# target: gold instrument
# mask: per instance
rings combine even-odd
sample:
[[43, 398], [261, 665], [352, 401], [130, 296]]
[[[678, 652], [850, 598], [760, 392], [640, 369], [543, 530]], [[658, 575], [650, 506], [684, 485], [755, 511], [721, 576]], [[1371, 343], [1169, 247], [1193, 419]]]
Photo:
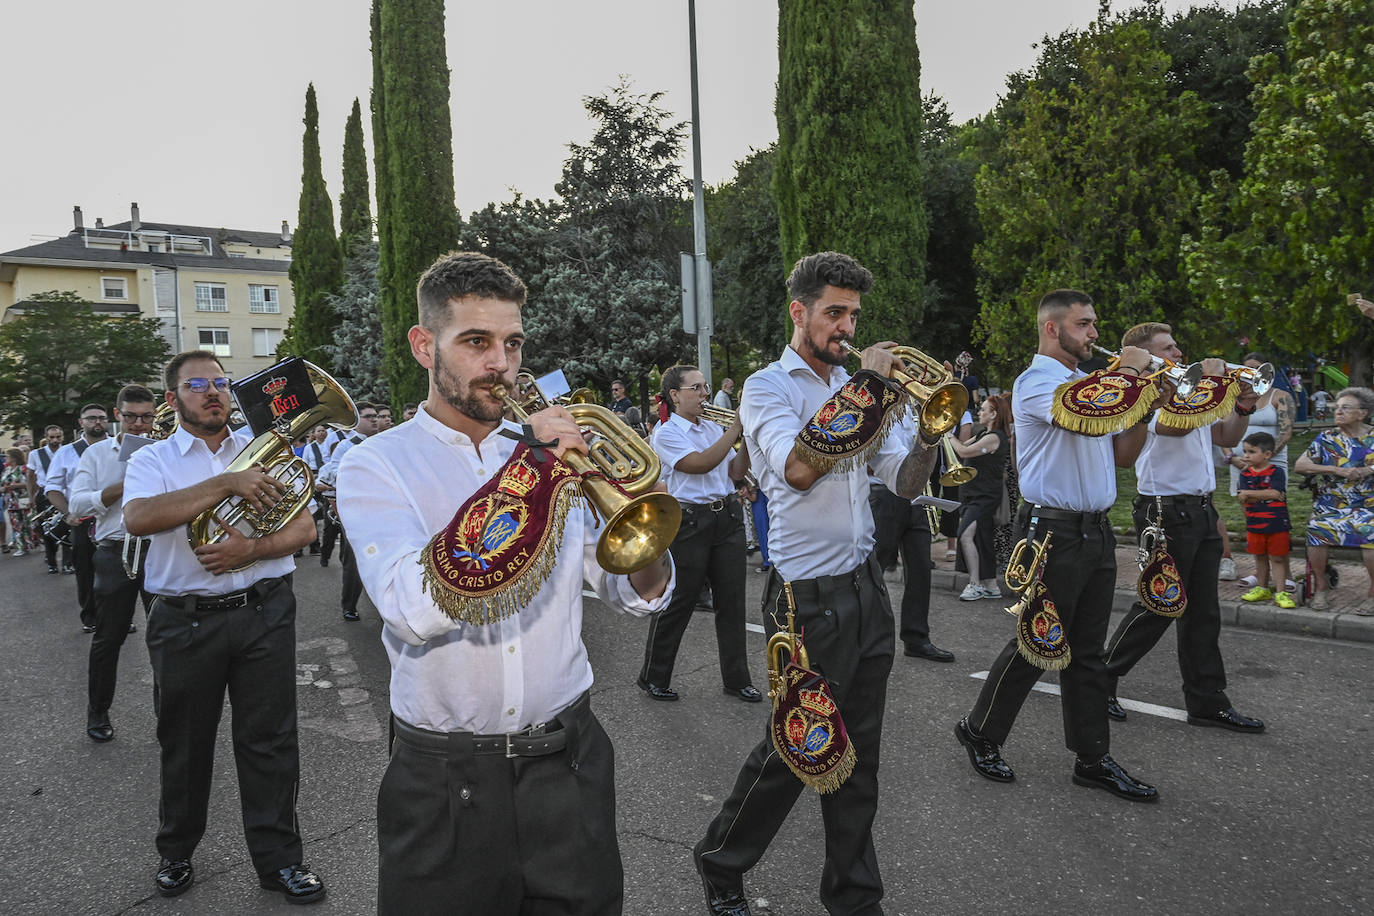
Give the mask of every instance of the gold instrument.
[[[1014, 592], [1022, 594], [1023, 598], [1031, 593], [1033, 584], [1037, 582], [1047, 559], [1051, 541], [1051, 532], [1046, 532], [1043, 538], [1037, 542], [1024, 538], [1014, 545], [1004, 575], [1004, 581]], [[1028, 549], [1032, 552], [1027, 564], [1025, 554]], [[1007, 608], [1008, 612], [1016, 613], [1013, 609]]]
[[[1175, 382], [1177, 396], [1184, 398], [1190, 396], [1197, 387], [1203, 376], [1202, 363], [1195, 362], [1185, 369], [1169, 360], [1151, 355], [1151, 360], [1147, 369], [1148, 377], [1163, 375]], [[1094, 344], [1093, 349], [1112, 358], [1113, 362], [1108, 369], [1114, 369], [1121, 359], [1119, 353]]]
[[[198, 515], [188, 526], [188, 538], [193, 548], [221, 542], [228, 537], [225, 527], [233, 527], [249, 538], [259, 538], [281, 530], [306, 508], [314, 492], [314, 475], [307, 464], [293, 453], [292, 442], [314, 426], [324, 423], [343, 429], [351, 429], [358, 424], [357, 411], [352, 399], [327, 372], [308, 362], [304, 363], [318, 399], [317, 404], [255, 437], [233, 460], [226, 471], [233, 474], [259, 465], [286, 487], [286, 493], [262, 513], [240, 497], [232, 496]], [[230, 571], [236, 571], [248, 567], [249, 563]]]
[[786, 686], [783, 681], [782, 673], [793, 658], [803, 668], [810, 668], [808, 654], [804, 646], [798, 644], [795, 629], [794, 601], [790, 582], [783, 584], [787, 599], [786, 630], [779, 630], [770, 637], [766, 647], [769, 684], [768, 697], [776, 707], [786, 694]]
[[[148, 539], [136, 537], [126, 532], [122, 545], [121, 558], [124, 571], [127, 577], [132, 580], [137, 578], [149, 543]], [[164, 400], [155, 410], [152, 426], [147, 438], [158, 441], [168, 438], [179, 427], [179, 417], [172, 406]]]
[[946, 471], [940, 476], [939, 481], [942, 487], [953, 487], [969, 482], [977, 476], [977, 470], [962, 464], [954, 449], [950, 434], [940, 437], [945, 457]]
[[[593, 403], [572, 403], [564, 405], [580, 428], [594, 433], [589, 456], [569, 450], [561, 458], [580, 476], [582, 492], [606, 521], [597, 545], [597, 561], [608, 573], [628, 574], [648, 566], [666, 550], [676, 536], [681, 520], [681, 507], [677, 500], [665, 492], [650, 492], [660, 473], [660, 462], [651, 448], [607, 408]], [[504, 401], [518, 423], [526, 421], [530, 412], [510, 398], [504, 385], [493, 385], [492, 394]]]
[[[952, 379], [952, 373], [932, 357], [915, 348], [899, 346], [890, 351], [898, 359], [899, 367], [892, 370], [892, 377], [919, 406], [917, 416], [922, 434], [928, 442], [956, 428], [967, 406], [968, 392], [963, 384]], [[847, 341], [841, 341], [841, 346], [855, 356], [863, 352]]]
[[1228, 376], [1240, 381], [1248, 382], [1256, 395], [1262, 397], [1273, 388], [1276, 371], [1272, 363], [1266, 362], [1257, 367], [1252, 367], [1229, 363], [1225, 364]]
[[[702, 407], [702, 418], [727, 430], [734, 425], [737, 419], [737, 411], [717, 407], [706, 402]], [[732, 448], [737, 452], [743, 445], [743, 436], [741, 435], [732, 444]]]

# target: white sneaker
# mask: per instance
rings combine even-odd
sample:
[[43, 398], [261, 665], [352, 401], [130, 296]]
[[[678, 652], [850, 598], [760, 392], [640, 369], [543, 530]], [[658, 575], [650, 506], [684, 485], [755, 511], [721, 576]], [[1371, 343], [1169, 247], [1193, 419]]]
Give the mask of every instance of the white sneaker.
[[1003, 597], [999, 589], [983, 584], [979, 584], [984, 598], [993, 599], [999, 599]]
[[1229, 581], [1237, 579], [1237, 570], [1233, 559], [1229, 557], [1223, 557], [1220, 562], [1219, 575], [1219, 579]]
[[1256, 586], [1258, 582], [1257, 578], [1252, 575], [1248, 575], [1239, 579], [1239, 585], [1246, 589]]
[[979, 600], [985, 596], [984, 591], [980, 585], [970, 582], [965, 587], [959, 596], [960, 600], [967, 601]]

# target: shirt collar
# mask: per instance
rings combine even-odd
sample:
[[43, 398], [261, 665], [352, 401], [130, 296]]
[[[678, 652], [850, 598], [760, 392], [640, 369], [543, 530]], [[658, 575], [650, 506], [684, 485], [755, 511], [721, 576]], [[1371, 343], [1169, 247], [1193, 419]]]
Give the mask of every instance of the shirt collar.
[[1057, 359], [1044, 354], [1037, 353], [1033, 357], [1031, 367], [1050, 374], [1055, 374], [1062, 378], [1084, 375], [1079, 369], [1070, 369]]
[[678, 425], [688, 430], [695, 429], [697, 425], [688, 420], [680, 414], [676, 412], [670, 412], [668, 423]]
[[[207, 452], [211, 450], [209, 445], [189, 432], [184, 426], [178, 425], [170, 438], [180, 455], [185, 456], [196, 442], [200, 442]], [[228, 446], [231, 439], [235, 438], [236, 434], [232, 429], [220, 446], [221, 450]], [[219, 452], [212, 452], [213, 455]]]
[[[427, 400], [421, 402], [414, 416], [410, 422], [418, 423], [421, 429], [438, 440], [445, 443], [464, 442], [476, 448], [477, 444], [473, 442], [469, 436], [461, 431], [444, 424], [427, 411]], [[507, 429], [517, 432], [521, 430], [520, 425], [503, 419], [500, 426], [481, 441], [486, 442], [490, 440], [499, 429]]]
[[786, 371], [790, 374], [800, 370], [806, 371], [819, 380], [828, 385], [833, 384], [836, 380], [836, 373], [844, 373], [845, 371], [842, 366], [830, 366], [830, 379], [821, 379], [810, 366], [793, 347], [789, 344], [784, 350], [779, 362]]

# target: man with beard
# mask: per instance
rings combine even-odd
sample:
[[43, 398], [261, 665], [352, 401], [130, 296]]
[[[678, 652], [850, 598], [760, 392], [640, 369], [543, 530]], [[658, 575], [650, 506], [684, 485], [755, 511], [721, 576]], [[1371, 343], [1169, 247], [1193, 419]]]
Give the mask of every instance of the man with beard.
[[81, 623], [85, 634], [95, 633], [95, 609], [92, 594], [94, 544], [89, 516], [79, 516], [71, 512], [69, 504], [71, 482], [81, 458], [88, 447], [106, 438], [108, 418], [105, 408], [98, 404], [87, 404], [79, 412], [82, 436], [58, 450], [47, 473], [44, 486], [47, 499], [63, 513], [65, 522], [71, 529], [72, 567], [64, 566], [64, 572], [75, 572]]
[[[502, 420], [504, 405], [493, 386], [513, 391], [525, 341], [521, 317], [526, 287], [504, 263], [477, 253], [457, 252], [440, 257], [420, 279], [417, 294], [420, 322], [408, 332], [413, 356], [429, 373], [428, 397], [411, 420], [350, 450], [341, 464], [339, 509], [357, 551], [363, 581], [384, 621], [383, 638], [392, 666], [391, 699], [395, 745], [378, 796], [379, 913], [436, 914], [462, 911], [494, 916], [533, 912], [617, 914], [622, 910], [623, 873], [616, 835], [613, 750], [590, 705], [591, 670], [581, 635], [584, 576], [601, 601], [636, 616], [658, 611], [670, 598], [673, 566], [668, 555], [629, 575], [609, 575], [595, 561], [599, 525], [590, 507], [573, 501], [559, 525], [549, 485], [569, 478], [561, 454], [588, 451], [573, 417], [560, 405], [533, 413], [522, 427]], [[484, 596], [512, 601], [500, 612], [465, 608], [436, 576], [445, 567], [465, 572], [472, 589], [482, 589], [486, 570], [506, 571], [522, 585], [515, 595], [490, 589]], [[478, 541], [453, 540], [468, 519], [499, 497], [496, 524], [519, 514], [513, 529], [532, 532], [528, 563], [489, 527]]]
[[[48, 508], [50, 504], [46, 494], [46, 479], [57, 453], [63, 445], [64, 432], [60, 426], [50, 425], [45, 430], [43, 444], [30, 453], [27, 466], [31, 474], [30, 496], [35, 513]], [[57, 557], [58, 540], [45, 532], [41, 532], [44, 542], [46, 566], [49, 574], [58, 574]], [[71, 548], [68, 544], [62, 543], [62, 565], [70, 570], [72, 561]]]
[[[1042, 580], [1060, 618], [1071, 661], [1059, 674], [1066, 746], [1077, 754], [1071, 778], [1078, 785], [1101, 788], [1133, 801], [1155, 801], [1157, 789], [1131, 777], [1110, 755], [1106, 700], [1110, 689], [1103, 649], [1116, 579], [1115, 538], [1107, 516], [1116, 496], [1115, 468], [1133, 464], [1145, 442], [1148, 419], [1113, 435], [1088, 436], [1055, 425], [1050, 410], [1058, 385], [1082, 376], [1076, 366], [1091, 356], [1097, 335], [1095, 310], [1088, 294], [1063, 288], [1046, 294], [1038, 306], [1039, 349], [1031, 364], [1014, 382], [1013, 405], [1022, 504], [1017, 514], [1015, 538], [1024, 538], [1031, 527], [1037, 542], [1053, 534]], [[955, 725], [955, 736], [966, 749], [975, 771], [989, 780], [1011, 782], [1015, 774], [999, 754], [1023, 702], [1045, 670], [1022, 657], [1014, 636], [994, 661], [972, 711]], [[1119, 371], [1140, 376], [1150, 366], [1150, 354], [1137, 346], [1122, 347]], [[1166, 386], [1152, 410], [1174, 394], [1172, 386]]]
[[185, 533], [185, 525], [231, 496], [245, 500], [261, 513], [278, 501], [286, 487], [259, 467], [231, 473], [227, 469], [237, 454], [253, 440], [251, 429], [228, 430], [229, 382], [216, 356], [204, 350], [175, 355], [165, 370], [166, 402], [175, 408], [180, 424], [170, 437], [142, 448], [131, 457], [125, 479], [123, 512], [128, 533], [151, 538], [145, 561], [145, 588], [155, 596], [147, 623], [147, 645], [158, 689], [157, 733], [161, 751], [160, 825], [155, 839], [161, 859], [154, 886], [163, 897], [184, 893], [195, 880], [191, 858], [205, 830], [216, 739], [226, 688], [233, 711], [232, 736], [247, 844], [260, 885], [298, 903], [318, 901], [326, 894], [323, 884], [302, 862], [302, 846], [295, 807], [299, 773], [295, 684], [295, 599], [292, 591], [293, 553], [313, 539], [312, 517], [303, 512], [277, 532], [251, 540], [230, 526], [223, 541], [191, 549]]
[[[121, 504], [127, 463], [118, 459], [125, 434], [148, 436], [156, 416], [153, 392], [139, 384], [125, 385], [116, 398], [115, 418], [123, 428], [118, 437], [99, 442], [86, 450], [73, 477], [71, 507], [73, 514], [93, 516], [95, 528], [93, 603], [96, 626], [89, 654], [87, 735], [96, 742], [109, 742], [115, 735], [108, 715], [115, 691], [119, 655], [128, 633], [135, 631], [131, 623], [143, 581], [142, 568], [134, 579], [125, 574], [123, 559], [125, 533]], [[149, 595], [142, 593], [146, 611]]]
[[[327, 498], [337, 501], [337, 478], [341, 459], [353, 447], [379, 431], [380, 410], [378, 406], [368, 401], [360, 401], [355, 403], [359, 419], [357, 426], [335, 448], [328, 463], [319, 478], [319, 488]], [[341, 614], [345, 621], [354, 622], [358, 621], [357, 603], [363, 591], [362, 582], [358, 574], [356, 559], [346, 530], [341, 525], [340, 556], [343, 567], [341, 591]], [[321, 557], [321, 566], [327, 565], [327, 553]]]
[[[828, 679], [856, 757], [852, 773], [837, 789], [819, 797], [824, 821], [826, 858], [820, 886], [820, 900], [830, 914], [878, 912], [883, 890], [872, 833], [878, 798], [878, 765], [887, 681], [894, 658], [894, 618], [874, 548], [874, 522], [868, 506], [868, 469], [905, 500], [915, 498], [930, 475], [938, 450], [904, 419], [897, 422], [863, 466], [819, 468], [803, 452], [806, 432], [822, 423], [817, 414], [843, 389], [853, 397], [870, 393], [897, 364], [890, 340], [872, 345], [862, 352], [860, 373], [853, 377], [842, 367], [850, 355], [843, 345], [854, 339], [863, 294], [872, 289], [873, 275], [849, 255], [824, 251], [799, 260], [788, 279], [793, 337], [779, 360], [749, 378], [740, 413], [752, 468], [769, 502], [769, 558], [774, 566], [764, 590], [763, 617], [770, 634], [785, 625], [784, 583], [790, 584], [796, 605], [796, 630], [803, 633], [811, 667]], [[742, 877], [762, 857], [802, 790], [803, 783], [783, 761], [767, 733], [746, 759], [729, 796], [693, 852], [711, 914], [748, 916]]]

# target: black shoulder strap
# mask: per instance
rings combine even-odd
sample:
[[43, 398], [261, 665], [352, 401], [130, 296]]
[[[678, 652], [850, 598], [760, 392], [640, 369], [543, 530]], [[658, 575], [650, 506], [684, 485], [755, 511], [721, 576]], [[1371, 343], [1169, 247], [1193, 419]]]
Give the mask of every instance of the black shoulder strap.
[[83, 438], [76, 441], [74, 445], [74, 449], [79, 458], [89, 446], [88, 441]]
[[363, 442], [365, 437], [355, 434], [350, 438], [353, 445], [357, 445]]
[[311, 444], [316, 461], [317, 467], [324, 464], [324, 460], [318, 441], [312, 441]]
[[51, 460], [51, 454], [46, 446], [41, 446], [38, 453], [45, 474], [48, 472]]

